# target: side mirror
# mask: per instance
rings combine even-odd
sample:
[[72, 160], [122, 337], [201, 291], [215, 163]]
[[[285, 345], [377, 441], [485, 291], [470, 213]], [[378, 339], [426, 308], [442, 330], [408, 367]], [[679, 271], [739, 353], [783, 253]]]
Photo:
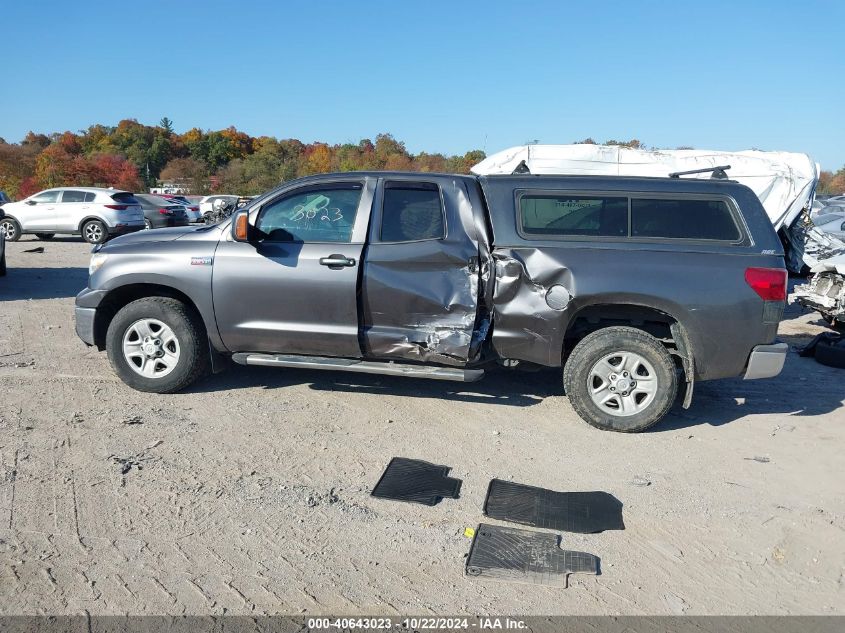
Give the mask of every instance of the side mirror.
[[249, 216], [249, 212], [245, 210], [234, 213], [232, 227], [232, 236], [234, 241], [241, 242], [249, 242], [250, 233]]
[[30, 206], [37, 204], [36, 201], [32, 200], [26, 200], [25, 203], [26, 204]]

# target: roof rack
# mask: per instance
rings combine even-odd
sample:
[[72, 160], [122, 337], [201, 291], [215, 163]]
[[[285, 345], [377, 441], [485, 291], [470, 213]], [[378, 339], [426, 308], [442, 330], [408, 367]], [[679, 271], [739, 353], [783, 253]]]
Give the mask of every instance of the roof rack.
[[680, 176], [711, 172], [711, 179], [729, 179], [726, 171], [732, 167], [729, 165], [723, 165], [721, 166], [717, 166], [693, 170], [669, 173], [669, 178], [679, 178]]
[[514, 169], [511, 174], [531, 174], [530, 170], [525, 160], [522, 160]]

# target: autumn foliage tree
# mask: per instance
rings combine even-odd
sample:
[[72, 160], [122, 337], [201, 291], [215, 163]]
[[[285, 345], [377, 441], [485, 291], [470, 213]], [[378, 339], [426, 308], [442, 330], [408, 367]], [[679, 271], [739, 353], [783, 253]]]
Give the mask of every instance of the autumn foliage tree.
[[[322, 142], [304, 143], [296, 139], [281, 139], [270, 136], [253, 137], [231, 126], [221, 130], [190, 129], [178, 135], [170, 118], [163, 117], [156, 126], [145, 125], [133, 119], [120, 120], [115, 126], [96, 124], [76, 133], [70, 131], [48, 134], [29, 132], [20, 143], [8, 143], [0, 139], [0, 189], [14, 198], [24, 197], [47, 187], [66, 185], [90, 185], [111, 186], [137, 191], [154, 186], [162, 179], [187, 184], [193, 194], [214, 190], [247, 195], [258, 194], [281, 183], [301, 176], [331, 171], [386, 170], [468, 173], [471, 167], [486, 156], [479, 149], [452, 156], [437, 153], [411, 153], [403, 142], [386, 133], [367, 139], [334, 145]], [[845, 171], [844, 167], [837, 172], [822, 172], [819, 184], [819, 193], [845, 193]], [[611, 140], [604, 144], [633, 148], [646, 148], [639, 139]], [[595, 144], [593, 138], [585, 138], [578, 143]]]

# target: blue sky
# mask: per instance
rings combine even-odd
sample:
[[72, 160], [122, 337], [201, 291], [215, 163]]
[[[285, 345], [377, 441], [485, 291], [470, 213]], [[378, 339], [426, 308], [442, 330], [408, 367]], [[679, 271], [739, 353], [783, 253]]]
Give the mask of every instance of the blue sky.
[[168, 115], [180, 132], [195, 126], [213, 130], [233, 125], [249, 133], [340, 143], [391, 132], [413, 151], [456, 153], [479, 147], [489, 153], [536, 139], [544, 143], [567, 143], [590, 136], [597, 140], [639, 138], [650, 146], [736, 150], [751, 148], [808, 152], [828, 170], [845, 166], [845, 3], [839, 0], [791, 1], [549, 2], [335, 1], [288, 2], [158, 1], [124, 2], [8, 0], [3, 12], [0, 137], [17, 143], [29, 129], [46, 132], [82, 129], [93, 123], [115, 124], [124, 117], [152, 125]]

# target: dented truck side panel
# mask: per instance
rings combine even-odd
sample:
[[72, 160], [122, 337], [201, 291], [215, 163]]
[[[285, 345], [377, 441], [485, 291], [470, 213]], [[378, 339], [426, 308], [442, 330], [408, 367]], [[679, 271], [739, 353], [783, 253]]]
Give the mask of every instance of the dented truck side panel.
[[[474, 335], [484, 324], [478, 322], [479, 304], [484, 305], [485, 288], [480, 263], [489, 236], [477, 230], [473, 209], [474, 179], [420, 174], [412, 177], [398, 175], [380, 179], [362, 272], [361, 291], [361, 339], [365, 357], [373, 359], [401, 359], [461, 366], [476, 357], [480, 348]], [[439, 188], [445, 219], [445, 236], [439, 239], [398, 242], [382, 241], [380, 232], [385, 183], [388, 179], [391, 183], [428, 184]]]
[[[763, 323], [763, 302], [747, 284], [742, 273], [748, 267], [783, 267], [782, 251], [773, 230], [755, 217], [744, 218], [744, 238], [740, 244], [696, 244], [680, 241], [640, 242], [630, 239], [524, 239], [517, 230], [515, 190], [543, 189], [581, 192], [595, 186], [595, 182], [575, 177], [543, 178], [541, 185], [533, 176], [514, 177], [487, 177], [481, 179], [492, 221], [496, 278], [494, 300], [492, 346], [497, 356], [551, 366], [561, 366], [566, 332], [583, 309], [599, 306], [636, 306], [657, 311], [684, 328], [695, 363], [695, 379], [711, 379], [741, 375], [753, 346], [771, 342], [776, 336], [777, 323]], [[628, 179], [618, 184], [620, 194], [638, 187], [647, 193], [662, 188], [687, 192], [698, 187], [711, 194], [714, 185], [647, 179], [639, 184]], [[742, 206], [760, 202], [749, 199], [747, 189], [725, 182], [725, 195], [742, 198]], [[603, 190], [614, 188], [614, 183], [602, 183]], [[751, 225], [762, 229], [752, 234]]]
[[[746, 283], [735, 262], [725, 255], [634, 250], [620, 251], [578, 245], [574, 247], [549, 247], [495, 248], [497, 284], [492, 344], [498, 356], [528, 361], [548, 366], [561, 366], [566, 330], [585, 308], [597, 306], [636, 306], [653, 309], [681, 324], [688, 336], [696, 366], [696, 379], [705, 380], [741, 374], [752, 347], [774, 340], [777, 325], [762, 323], [762, 302]], [[564, 308], [549, 305], [549, 291], [560, 286], [567, 290], [571, 298]], [[744, 256], [748, 266], [776, 266], [773, 256]]]

